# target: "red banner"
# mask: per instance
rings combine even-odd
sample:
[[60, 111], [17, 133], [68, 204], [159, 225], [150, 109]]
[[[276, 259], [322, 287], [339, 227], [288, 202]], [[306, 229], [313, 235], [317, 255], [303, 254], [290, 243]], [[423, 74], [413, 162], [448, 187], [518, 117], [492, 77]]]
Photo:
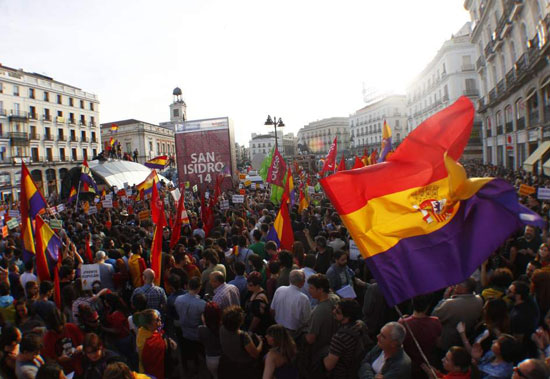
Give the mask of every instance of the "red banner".
[[276, 148], [272, 158], [271, 166], [269, 168], [267, 177], [266, 182], [274, 184], [283, 187], [284, 185], [284, 179], [286, 171], [286, 165], [283, 158], [280, 154]]

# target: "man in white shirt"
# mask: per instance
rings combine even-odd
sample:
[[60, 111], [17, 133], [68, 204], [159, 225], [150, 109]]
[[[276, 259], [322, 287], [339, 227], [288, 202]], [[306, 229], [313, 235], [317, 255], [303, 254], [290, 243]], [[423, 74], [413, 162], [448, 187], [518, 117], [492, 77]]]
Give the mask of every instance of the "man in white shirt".
[[311, 308], [309, 299], [301, 290], [305, 282], [305, 276], [303, 270], [292, 270], [289, 277], [290, 286], [282, 286], [277, 289], [274, 295], [271, 307], [276, 322], [282, 325], [291, 332], [292, 336], [297, 336], [304, 331], [307, 326], [311, 313]]
[[[39, 282], [37, 281], [37, 277], [33, 272], [34, 264], [32, 260], [29, 260], [29, 261], [25, 263], [25, 271], [20, 277], [20, 282], [24, 290], [26, 287], [26, 283], [30, 281], [32, 281]], [[26, 291], [25, 289], [25, 294], [27, 297]]]

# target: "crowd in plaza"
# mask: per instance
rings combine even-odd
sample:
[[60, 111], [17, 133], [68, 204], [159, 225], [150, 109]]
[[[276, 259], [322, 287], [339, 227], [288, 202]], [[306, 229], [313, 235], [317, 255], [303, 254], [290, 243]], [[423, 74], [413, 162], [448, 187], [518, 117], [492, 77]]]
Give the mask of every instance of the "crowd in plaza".
[[[4, 378], [63, 378], [74, 372], [74, 377], [91, 379], [199, 377], [252, 379], [335, 378], [548, 378], [550, 357], [550, 237], [547, 231], [528, 226], [509, 238], [469, 279], [434, 293], [420, 295], [393, 307], [389, 307], [363, 259], [350, 253], [350, 236], [331, 204], [321, 193], [311, 196], [308, 208], [299, 213], [297, 203], [290, 207], [294, 240], [291, 250], [280, 249], [268, 236], [280, 205], [274, 205], [264, 189], [248, 189], [244, 202], [221, 209], [220, 203], [214, 207], [214, 222], [208, 231], [200, 217], [201, 194], [186, 190], [185, 203], [190, 223], [182, 226], [179, 239], [171, 246], [173, 228], [166, 226], [163, 232], [161, 273], [151, 269], [151, 247], [154, 226], [151, 220], [140, 219], [139, 212], [150, 209], [149, 200], [122, 199], [113, 191], [113, 207], [88, 215], [70, 205], [56, 216], [64, 222], [59, 234], [63, 242], [61, 265], [58, 271], [61, 307], [53, 301], [55, 287], [53, 281], [38, 281], [33, 260], [24, 261], [19, 228], [0, 240], [0, 371]], [[518, 186], [550, 187], [550, 179], [471, 162], [465, 166], [470, 176], [499, 176]], [[80, 276], [83, 264], [99, 264], [100, 279], [90, 290], [84, 288]], [[550, 203], [538, 200], [536, 194], [519, 199], [528, 207], [549, 219]], [[168, 200], [167, 214], [172, 215], [176, 209], [169, 188], [161, 183], [160, 196]], [[220, 200], [231, 199], [232, 190], [220, 194]], [[93, 263], [87, 256], [88, 247], [92, 251]]]

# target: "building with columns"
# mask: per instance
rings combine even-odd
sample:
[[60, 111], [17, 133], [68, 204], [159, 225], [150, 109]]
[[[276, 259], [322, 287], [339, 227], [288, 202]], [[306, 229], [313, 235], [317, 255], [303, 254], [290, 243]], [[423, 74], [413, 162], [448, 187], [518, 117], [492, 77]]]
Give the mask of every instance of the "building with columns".
[[550, 126], [550, 64], [549, 60], [550, 4], [547, 0], [532, 0], [528, 1], [510, 0], [493, 1], [485, 0], [465, 0], [464, 7], [469, 11], [473, 25], [471, 41], [476, 47], [476, 70], [479, 76], [481, 95], [477, 109], [483, 125], [483, 162], [513, 169], [525, 168], [530, 171], [542, 172], [542, 166], [550, 157]]
[[346, 150], [349, 146], [350, 140], [350, 127], [348, 117], [333, 117], [312, 122], [300, 129], [297, 136], [298, 144], [298, 150], [303, 153], [308, 152], [316, 155], [323, 158], [328, 152], [335, 137], [338, 137], [338, 151]]
[[349, 116], [349, 128], [351, 132], [351, 150], [356, 154], [360, 155], [365, 150], [380, 149], [382, 138], [382, 128], [385, 120], [392, 129], [392, 142], [393, 146], [397, 145], [406, 137], [406, 99], [405, 95], [389, 95], [372, 102]]
[[61, 182], [70, 169], [81, 163], [84, 158], [90, 159], [101, 150], [99, 134], [99, 101], [97, 95], [86, 92], [77, 87], [63, 83], [41, 74], [27, 72], [21, 69], [14, 69], [0, 64], [0, 194], [2, 199], [9, 197], [16, 198], [19, 190], [21, 161], [26, 163], [31, 174], [38, 187], [47, 197], [60, 192]]
[[[413, 130], [425, 120], [453, 103], [461, 96], [468, 96], [476, 105], [479, 98], [479, 89], [478, 78], [474, 64], [476, 56], [476, 46], [470, 42], [471, 25], [469, 21], [455, 34], [449, 40], [445, 41], [435, 56], [407, 89], [407, 115], [406, 134]], [[476, 115], [469, 143], [463, 155], [463, 159], [482, 159], [481, 119]]]

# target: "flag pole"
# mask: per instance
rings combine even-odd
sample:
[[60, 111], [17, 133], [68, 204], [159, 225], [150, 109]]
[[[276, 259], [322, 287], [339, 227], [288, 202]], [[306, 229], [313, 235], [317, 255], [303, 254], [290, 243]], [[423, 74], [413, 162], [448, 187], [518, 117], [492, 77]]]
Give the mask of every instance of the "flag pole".
[[437, 375], [434, 369], [427, 358], [424, 352], [415, 336], [410, 328], [410, 326], [406, 323], [403, 315], [401, 311], [397, 305], [393, 306], [397, 312], [398, 313], [401, 320], [403, 320], [403, 323], [406, 328], [408, 332], [411, 336], [413, 340], [423, 359], [429, 368], [434, 377], [437, 378]]
[[79, 179], [78, 187], [77, 196], [75, 203], [75, 212], [77, 211], [78, 207], [79, 196], [81, 184]]

